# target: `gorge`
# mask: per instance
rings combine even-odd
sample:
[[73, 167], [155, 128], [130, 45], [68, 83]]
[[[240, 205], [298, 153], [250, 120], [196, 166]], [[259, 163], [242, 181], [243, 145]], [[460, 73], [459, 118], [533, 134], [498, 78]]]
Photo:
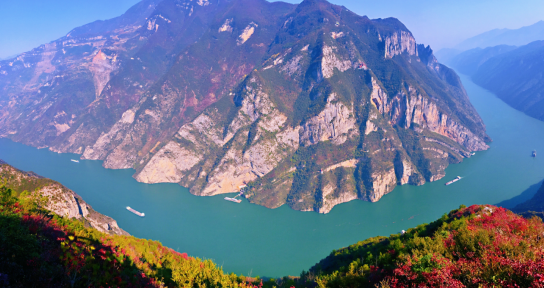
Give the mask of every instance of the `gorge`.
[[[443, 179], [420, 186], [406, 185], [398, 186], [378, 202], [352, 201], [333, 208], [327, 215], [295, 211], [284, 205], [276, 209], [270, 209], [244, 201], [238, 204], [222, 200], [224, 196], [197, 197], [190, 194], [187, 189], [173, 183], [147, 184], [137, 182], [131, 177], [135, 170], [112, 170], [103, 168], [100, 161], [81, 160], [79, 164], [69, 161], [75, 154], [60, 154], [44, 149], [37, 149], [0, 138], [0, 158], [21, 170], [30, 171], [59, 182], [79, 195], [97, 211], [116, 220], [120, 228], [137, 237], [158, 240], [177, 251], [213, 260], [227, 272], [275, 277], [299, 274], [301, 270], [309, 268], [332, 251], [377, 235], [389, 235], [439, 218], [447, 211], [458, 208], [460, 204], [509, 203], [506, 208], [511, 208], [528, 199], [537, 191], [544, 176], [544, 164], [539, 157], [531, 158], [531, 150], [544, 151], [544, 123], [515, 110], [487, 91], [476, 85], [462, 74], [461, 79], [473, 104], [487, 125], [487, 131], [494, 140], [489, 149], [459, 163], [449, 166]], [[141, 218], [127, 211], [127, 205], [147, 214]], [[448, 187], [443, 184], [457, 176], [464, 178]]]
[[375, 202], [401, 184], [419, 185], [441, 179], [447, 166], [488, 148], [484, 123], [470, 102], [456, 73], [436, 60], [430, 47], [418, 44], [410, 31], [395, 18], [373, 20], [322, 0], [307, 0], [298, 5], [258, 0], [215, 1], [144, 0], [116, 19], [94, 22], [75, 29], [62, 38], [0, 63], [0, 136], [56, 152], [81, 154], [81, 159], [102, 160], [105, 168], [137, 170], [133, 177], [144, 183], [179, 183], [195, 195], [208, 196], [238, 191], [240, 186], [247, 185], [245, 196], [250, 202], [274, 209], [285, 204], [296, 210], [328, 213], [335, 205], [356, 199]]
[[[465, 26], [476, 32], [480, 23], [491, 25], [476, 8], [477, 18], [461, 12], [449, 31], [443, 25], [455, 12], [450, 6], [466, 8], [475, 4], [413, 3], [386, 7], [411, 27], [394, 18], [371, 19], [324, 0], [300, 0], [297, 5], [271, 0], [129, 0], [137, 4], [118, 17], [77, 27], [58, 39], [27, 52], [0, 61], [0, 286], [19, 287], [216, 287], [267, 288], [335, 287], [498, 286], [540, 287], [544, 280], [544, 171], [544, 109], [542, 72], [544, 41], [532, 38], [543, 36], [544, 21], [515, 30], [497, 29], [472, 37], [456, 47], [485, 46], [465, 51], [444, 48], [441, 54], [418, 42], [435, 28], [432, 45], [440, 48], [440, 38], [453, 41]], [[523, 9], [521, 4], [489, 3], [490, 15], [517, 15], [507, 5], [527, 14], [538, 9]], [[386, 3], [349, 3], [369, 15], [377, 15], [374, 6]], [[490, 47], [484, 43], [509, 44]]]

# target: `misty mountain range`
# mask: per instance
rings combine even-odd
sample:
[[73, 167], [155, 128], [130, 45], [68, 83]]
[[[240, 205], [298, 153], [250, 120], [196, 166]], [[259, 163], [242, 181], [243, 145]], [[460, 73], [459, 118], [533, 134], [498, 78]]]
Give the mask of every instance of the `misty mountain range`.
[[443, 48], [436, 53], [437, 58], [444, 63], [449, 63], [453, 57], [464, 51], [471, 50], [477, 48], [483, 49], [489, 47], [493, 47], [501, 45], [514, 46], [522, 46], [538, 40], [544, 40], [544, 22], [542, 20], [534, 24], [516, 29], [494, 29], [480, 34], [465, 40], [452, 48]]
[[474, 82], [483, 87], [491, 91], [504, 101], [514, 108], [523, 112], [530, 116], [540, 120], [544, 120], [544, 72], [544, 41], [535, 41], [531, 43], [520, 47], [502, 45], [483, 49], [477, 48], [463, 52], [452, 58], [447, 64], [461, 72], [471, 76]]

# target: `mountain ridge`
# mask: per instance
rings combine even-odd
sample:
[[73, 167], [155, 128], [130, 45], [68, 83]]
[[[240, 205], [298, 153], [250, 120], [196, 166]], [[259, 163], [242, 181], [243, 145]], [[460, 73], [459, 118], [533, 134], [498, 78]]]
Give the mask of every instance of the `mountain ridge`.
[[533, 24], [516, 29], [494, 29], [480, 34], [465, 40], [453, 48], [461, 50], [467, 50], [479, 47], [479, 48], [483, 48], [501, 45], [521, 46], [537, 40], [544, 40], [544, 20], [541, 20]]
[[501, 45], [514, 46], [523, 46], [535, 41], [544, 40], [544, 19], [533, 24], [516, 29], [495, 29], [488, 31], [467, 39], [452, 48], [444, 48], [438, 51], [435, 55], [444, 63], [451, 63], [457, 55], [470, 50], [477, 49], [484, 49], [494, 47]]
[[475, 49], [466, 51], [454, 57], [450, 64], [461, 72], [466, 73], [471, 76], [473, 81], [477, 84], [491, 91], [508, 104], [514, 108], [525, 113], [530, 116], [540, 120], [544, 120], [544, 114], [542, 109], [544, 105], [542, 93], [542, 70], [539, 65], [542, 61], [540, 56], [544, 51], [544, 41], [536, 41], [520, 47], [506, 46], [491, 47], [484, 49]]
[[[252, 202], [274, 208], [287, 203], [294, 209], [327, 213], [334, 205], [356, 199], [377, 201], [397, 185], [409, 183], [417, 185], [442, 178], [447, 164], [460, 162], [472, 152], [487, 149], [485, 126], [472, 106], [457, 75], [436, 60], [430, 47], [417, 44], [410, 31], [395, 18], [373, 20], [324, 1], [304, 1], [299, 5], [252, 0], [228, 1], [202, 1], [162, 0], [139, 26], [121, 27], [105, 34], [41, 47], [41, 62], [26, 64], [25, 56], [13, 62], [0, 62], [0, 86], [8, 93], [0, 97], [0, 136], [54, 151], [82, 154], [83, 159], [104, 160], [103, 167], [118, 169], [134, 168], [136, 180], [148, 183], [173, 182], [189, 187], [194, 195], [210, 195], [237, 191], [241, 185], [248, 185], [246, 196]], [[17, 71], [24, 71], [29, 83], [20, 80]], [[53, 76], [61, 68], [64, 74]]]

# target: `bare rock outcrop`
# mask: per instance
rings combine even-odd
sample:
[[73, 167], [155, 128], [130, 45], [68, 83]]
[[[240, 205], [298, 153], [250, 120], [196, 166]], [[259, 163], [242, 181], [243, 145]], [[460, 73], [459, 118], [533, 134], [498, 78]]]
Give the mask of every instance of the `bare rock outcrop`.
[[343, 59], [338, 57], [335, 52], [337, 49], [337, 47], [331, 46], [324, 46], [323, 49], [323, 56], [322, 56], [320, 73], [318, 77], [321, 78], [331, 78], [334, 74], [334, 69], [338, 69], [341, 73], [351, 68], [352, 64], [349, 59]]
[[354, 116], [353, 110], [347, 107], [342, 102], [334, 101], [337, 96], [333, 93], [328, 98], [325, 108], [316, 116], [308, 120], [302, 127], [300, 141], [306, 145], [316, 144], [321, 141], [326, 141], [330, 140], [337, 144], [342, 144], [350, 137], [357, 135], [358, 131], [355, 126], [356, 120]]
[[130, 235], [120, 228], [115, 220], [109, 217], [95, 211], [77, 194], [59, 183], [43, 177], [31, 172], [24, 172], [13, 167], [4, 162], [0, 161], [0, 177], [7, 187], [14, 189], [19, 193], [23, 193], [25, 191], [17, 191], [24, 181], [26, 187], [32, 187], [33, 191], [27, 191], [28, 197], [32, 197], [45, 208], [55, 213], [59, 216], [81, 220], [99, 231], [110, 234], [125, 235]]
[[391, 58], [404, 52], [408, 53], [408, 55], [417, 55], [417, 50], [416, 43], [415, 39], [410, 32], [404, 31], [398, 31], [400, 32], [395, 32], [390, 36], [386, 37], [385, 42], [385, 58]]
[[376, 172], [371, 175], [373, 187], [372, 185], [373, 192], [368, 196], [368, 200], [372, 202], [376, 202], [377, 201], [386, 194], [392, 191], [395, 186], [397, 181], [394, 169], [390, 168], [382, 172]]

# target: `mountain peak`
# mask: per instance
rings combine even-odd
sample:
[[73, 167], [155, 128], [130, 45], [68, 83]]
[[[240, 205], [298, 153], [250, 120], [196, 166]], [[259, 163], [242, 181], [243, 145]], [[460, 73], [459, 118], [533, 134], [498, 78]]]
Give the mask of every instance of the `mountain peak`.
[[297, 7], [297, 12], [299, 13], [304, 11], [307, 12], [317, 10], [329, 10], [336, 5], [332, 4], [325, 0], [304, 0], [304, 1], [300, 3]]
[[203, 0], [164, 0], [136, 25], [124, 26], [121, 21], [101, 34], [59, 40], [35, 50], [0, 70], [0, 90], [13, 92], [13, 99], [26, 99], [13, 104], [0, 103], [0, 116], [0, 135], [54, 151], [80, 153], [83, 159], [102, 160], [106, 169], [136, 168], [136, 180], [147, 183], [172, 182], [181, 184], [197, 195], [212, 195], [236, 191], [246, 185], [244, 194], [251, 202], [275, 208], [286, 203], [294, 209], [327, 213], [336, 204], [355, 199], [377, 201], [399, 184], [418, 184], [443, 178], [445, 166], [470, 156], [470, 151], [487, 149], [485, 127], [471, 104], [454, 72], [436, 62], [430, 48], [418, 47], [413, 36], [400, 21], [394, 18], [371, 20], [323, 0], [305, 0], [298, 6], [261, 0]]

